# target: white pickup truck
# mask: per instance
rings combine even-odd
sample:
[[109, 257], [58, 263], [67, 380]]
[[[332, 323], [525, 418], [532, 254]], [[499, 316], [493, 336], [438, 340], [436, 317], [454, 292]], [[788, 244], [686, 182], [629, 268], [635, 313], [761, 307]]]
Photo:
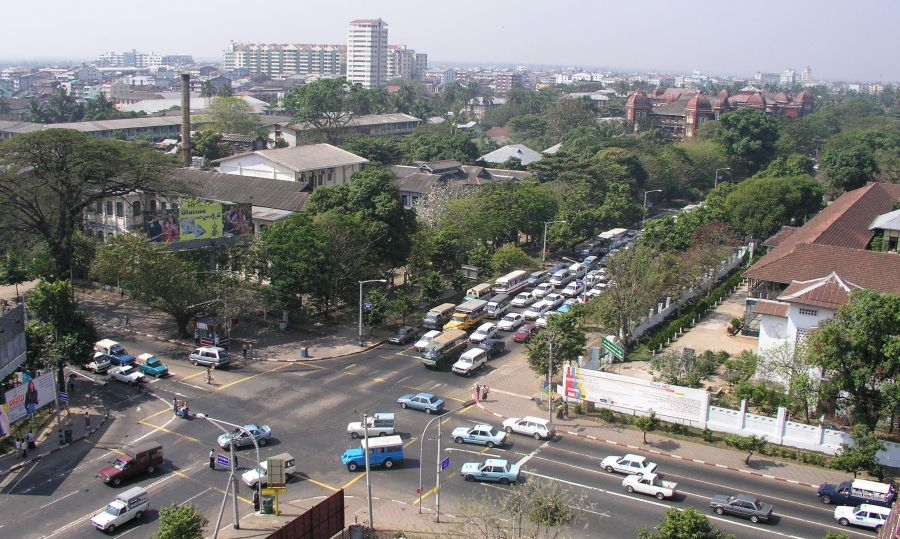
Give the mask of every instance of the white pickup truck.
[[128, 365], [126, 366], [113, 367], [108, 372], [111, 378], [120, 382], [132, 385], [136, 385], [140, 384], [144, 381], [145, 375], [135, 366]]
[[140, 487], [134, 487], [117, 495], [115, 500], [108, 505], [106, 509], [92, 518], [91, 523], [94, 527], [108, 533], [114, 533], [116, 529], [131, 520], [140, 520], [149, 507], [149, 501], [147, 491]]
[[[395, 413], [377, 413], [368, 418], [368, 436], [384, 436], [393, 435], [395, 431]], [[350, 422], [347, 427], [347, 431], [353, 439], [360, 438], [365, 436], [365, 429], [362, 422]]]
[[630, 493], [636, 492], [654, 496], [660, 500], [673, 497], [676, 493], [677, 483], [661, 479], [657, 473], [638, 475], [636, 474], [627, 476], [622, 483], [626, 491]]

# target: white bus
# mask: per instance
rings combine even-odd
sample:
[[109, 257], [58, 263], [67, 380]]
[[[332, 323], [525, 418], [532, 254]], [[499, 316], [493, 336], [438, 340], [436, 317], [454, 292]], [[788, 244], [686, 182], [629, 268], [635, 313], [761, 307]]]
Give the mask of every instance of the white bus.
[[492, 289], [495, 294], [503, 294], [514, 295], [526, 287], [529, 275], [526, 271], [520, 270], [516, 270], [497, 279], [494, 284]]

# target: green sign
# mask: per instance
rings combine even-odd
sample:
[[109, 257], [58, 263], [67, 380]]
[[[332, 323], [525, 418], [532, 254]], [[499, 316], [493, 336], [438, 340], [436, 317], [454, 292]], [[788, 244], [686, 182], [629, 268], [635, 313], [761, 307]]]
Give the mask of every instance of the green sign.
[[624, 361], [624, 352], [623, 348], [617, 345], [604, 336], [601, 340], [601, 344], [605, 350], [612, 354], [620, 360]]

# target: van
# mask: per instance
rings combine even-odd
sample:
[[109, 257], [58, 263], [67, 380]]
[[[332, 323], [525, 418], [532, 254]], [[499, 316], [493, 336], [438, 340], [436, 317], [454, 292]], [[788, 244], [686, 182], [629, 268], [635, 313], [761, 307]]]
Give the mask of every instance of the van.
[[544, 282], [548, 279], [549, 275], [548, 270], [539, 270], [530, 274], [527, 279], [527, 285], [533, 287]]
[[574, 263], [567, 269], [572, 277], [577, 279], [582, 277], [586, 274], [587, 270], [585, 266], [580, 263]]
[[549, 283], [556, 288], [563, 288], [566, 284], [572, 280], [572, 277], [568, 270], [564, 269], [556, 272], [552, 274], [550, 278]]
[[485, 309], [488, 318], [495, 319], [502, 317], [506, 313], [510, 306], [511, 299], [509, 295], [504, 293], [502, 293], [494, 296], [489, 299]]
[[464, 330], [458, 329], [451, 329], [445, 331], [433, 340], [421, 353], [421, 361], [427, 367], [441, 369], [448, 367], [454, 362], [464, 350], [468, 343], [468, 335]]
[[218, 368], [229, 364], [229, 357], [228, 353], [224, 348], [206, 346], [196, 348], [189, 356], [190, 362], [194, 365], [204, 365], [214, 368]]
[[835, 508], [834, 517], [841, 525], [846, 526], [853, 525], [872, 529], [879, 530], [884, 526], [890, 515], [891, 509], [869, 504], [860, 504], [857, 506], [840, 506]]
[[477, 285], [476, 285], [466, 291], [466, 295], [464, 296], [464, 300], [483, 299], [487, 298], [492, 292], [492, 285], [487, 283], [482, 283]]
[[890, 508], [896, 497], [896, 492], [893, 485], [861, 479], [855, 479], [837, 484], [822, 483], [816, 493], [822, 503], [829, 504], [833, 503], [843, 505], [871, 504]]
[[368, 448], [370, 466], [382, 466], [389, 469], [396, 464], [402, 464], [404, 458], [403, 449], [403, 441], [399, 435], [369, 438], [367, 447], [366, 440], [362, 440], [359, 447], [345, 450], [341, 457], [342, 463], [352, 472], [365, 467], [365, 452]]
[[134, 487], [117, 495], [115, 499], [106, 507], [104, 511], [94, 516], [91, 520], [91, 524], [96, 528], [108, 533], [112, 533], [119, 527], [133, 519], [140, 520], [145, 512], [149, 509], [149, 499], [147, 491], [140, 487]]
[[260, 463], [259, 469], [252, 469], [242, 474], [242, 481], [247, 485], [253, 489], [257, 489], [261, 480], [263, 489], [267, 487], [267, 472], [270, 461], [275, 461], [279, 460], [283, 461], [285, 482], [296, 473], [296, 464], [295, 459], [290, 453], [282, 453], [271, 457]]
[[455, 310], [456, 306], [450, 302], [436, 306], [429, 310], [424, 319], [423, 324], [425, 328], [438, 330], [442, 328], [450, 318]]
[[451, 315], [451, 319], [444, 326], [443, 330], [456, 329], [467, 330], [481, 322], [487, 315], [485, 308], [488, 301], [480, 300], [468, 300], [455, 308], [455, 312]]
[[581, 263], [588, 269], [592, 268], [599, 260], [599, 257], [597, 256], [592, 255], [585, 258]]
[[115, 460], [113, 464], [100, 470], [98, 476], [107, 484], [117, 487], [125, 480], [143, 474], [153, 474], [158, 466], [163, 463], [164, 453], [162, 445], [153, 441], [147, 441], [134, 446], [125, 446]]

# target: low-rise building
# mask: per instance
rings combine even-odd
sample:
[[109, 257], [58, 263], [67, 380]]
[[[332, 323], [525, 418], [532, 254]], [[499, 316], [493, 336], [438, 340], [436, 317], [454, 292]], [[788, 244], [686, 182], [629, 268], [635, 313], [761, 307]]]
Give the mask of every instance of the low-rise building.
[[[392, 113], [390, 114], [366, 115], [352, 118], [342, 130], [338, 136], [340, 142], [354, 136], [402, 136], [412, 133], [415, 128], [422, 123], [421, 119], [402, 113]], [[268, 130], [270, 140], [274, 141], [281, 139], [290, 146], [294, 146], [305, 141], [310, 141], [316, 138], [315, 127], [305, 123], [295, 123], [292, 117], [276, 116], [263, 116], [261, 120], [264, 127]]]
[[391, 169], [396, 178], [395, 183], [398, 189], [401, 201], [405, 208], [411, 208], [423, 197], [439, 189], [448, 189], [450, 198], [477, 188], [486, 183], [518, 181], [530, 176], [530, 172], [463, 165], [459, 161], [449, 160], [428, 162], [420, 162], [412, 166], [392, 166]]
[[527, 165], [542, 159], [542, 155], [538, 152], [521, 144], [511, 144], [500, 148], [482, 156], [478, 159], [487, 163], [502, 164], [512, 158], [519, 159], [522, 165]]
[[278, 149], [254, 151], [231, 156], [214, 161], [219, 172], [236, 175], [299, 182], [307, 187], [310, 191], [321, 186], [343, 185], [349, 183], [352, 174], [362, 169], [368, 161], [360, 156], [328, 144], [312, 144]]

